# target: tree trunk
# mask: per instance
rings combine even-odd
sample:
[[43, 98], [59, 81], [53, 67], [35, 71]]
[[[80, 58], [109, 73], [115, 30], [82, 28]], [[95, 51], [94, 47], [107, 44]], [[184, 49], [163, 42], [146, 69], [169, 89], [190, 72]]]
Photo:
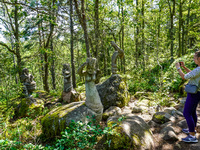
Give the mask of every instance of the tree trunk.
[[19, 38], [19, 30], [18, 15], [18, 7], [20, 7], [16, 4], [18, 3], [17, 0], [15, 0], [15, 6], [14, 15], [15, 13], [14, 17], [15, 31], [14, 30], [15, 42], [16, 55], [17, 59], [17, 67], [20, 80], [22, 83], [21, 76], [22, 71], [21, 64], [21, 57], [19, 43], [20, 43]]
[[74, 43], [74, 40], [73, 42], [74, 38], [73, 35], [74, 31], [73, 20], [72, 15], [73, 17], [73, 7], [72, 0], [70, 0], [70, 29], [71, 37], [70, 41], [71, 49], [71, 60], [72, 74], [72, 80], [73, 88], [76, 88], [76, 80], [75, 71], [74, 56], [74, 45], [73, 47]]
[[144, 21], [144, 0], [142, 0], [142, 44], [143, 58], [143, 66], [142, 64], [143, 68], [143, 71], [145, 71], [145, 59], [146, 55], [145, 57], [146, 54], [144, 46], [145, 42], [144, 35], [144, 26], [145, 28]]
[[[16, 66], [15, 55], [13, 53], [13, 58], [14, 68], [16, 71]], [[18, 84], [18, 79], [16, 73], [15, 76], [15, 83]]]
[[[123, 50], [125, 51], [124, 46], [124, 9], [123, 4], [121, 8], [122, 19], [121, 24], [122, 22], [121, 26], [122, 30], [122, 37], [121, 42], [122, 44], [121, 45]], [[122, 70], [125, 75], [125, 65], [126, 67], [125, 62], [125, 54], [122, 60], [121, 59], [122, 63], [122, 67], [123, 65]], [[122, 1], [121, 2], [122, 4]]]
[[54, 90], [56, 89], [55, 76], [55, 60], [53, 54], [54, 56], [54, 50], [53, 43], [53, 39], [51, 36], [50, 46], [51, 48], [52, 54], [51, 61], [52, 59], [51, 66], [51, 70], [52, 82], [52, 86]]
[[183, 46], [182, 48], [182, 41], [183, 43], [181, 36], [181, 34], [182, 30], [181, 32], [182, 26], [182, 1], [180, 0], [179, 7], [179, 30], [178, 34], [179, 40], [179, 44], [178, 57], [180, 57], [183, 52], [182, 50]]
[[[182, 55], [185, 55], [186, 49], [185, 49], [185, 28], [182, 21]], [[183, 21], [183, 20], [182, 20]]]
[[[186, 45], [185, 44], [186, 48], [186, 50], [189, 45], [189, 36], [188, 35], [190, 27], [189, 25], [190, 23], [190, 14], [191, 4], [191, 0], [189, 2], [188, 11], [187, 18], [186, 31], [186, 39], [185, 37]], [[186, 51], [185, 52], [186, 54]]]
[[93, 57], [95, 57], [96, 53], [94, 52], [96, 52], [93, 46], [93, 42], [92, 42], [91, 38], [88, 38], [90, 47], [92, 54]]
[[174, 39], [174, 32], [173, 29], [174, 31], [173, 17], [175, 13], [175, 0], [172, 0], [173, 4], [172, 8], [171, 9], [171, 5], [169, 1], [169, 0], [168, 1], [168, 2], [170, 13], [170, 45], [171, 59], [171, 64], [174, 60], [173, 55]]
[[[49, 10], [53, 12], [53, 14], [49, 13], [51, 14], [50, 19], [51, 17], [50, 22], [50, 32], [47, 38], [47, 40], [44, 47], [45, 50], [44, 55], [44, 82], [43, 80], [44, 85], [42, 86], [44, 86], [44, 90], [48, 92], [49, 92], [48, 78], [49, 72], [49, 68], [48, 55], [46, 51], [49, 48], [50, 42], [51, 39], [53, 34], [55, 24], [54, 26], [54, 24], [56, 20], [55, 19], [55, 6], [54, 8], [55, 2], [57, 0], [53, 0], [52, 5], [53, 6], [50, 6]], [[52, 24], [52, 20], [54, 21]]]
[[[13, 62], [15, 71], [16, 72], [16, 68], [17, 70], [16, 65], [15, 55], [13, 53]], [[13, 40], [12, 37], [10, 39], [13, 52], [14, 50]], [[15, 73], [15, 83], [18, 84], [18, 81], [17, 74]]]
[[98, 56], [99, 50], [99, 0], [95, 0], [95, 9], [94, 7], [95, 15], [95, 28], [94, 26], [95, 32], [95, 56], [97, 59], [98, 60], [99, 60]]
[[49, 92], [48, 78], [49, 71], [48, 73], [49, 70], [48, 69], [49, 64], [47, 63], [49, 63], [48, 60], [48, 56], [46, 52], [44, 54], [44, 82], [43, 80], [44, 85], [43, 86], [45, 91]]
[[86, 18], [85, 12], [85, 8], [84, 4], [85, 6], [84, 0], [81, 0], [81, 13], [78, 7], [78, 3], [77, 0], [74, 0], [75, 4], [76, 11], [78, 15], [79, 21], [82, 27], [84, 32], [84, 36], [86, 47], [86, 49], [87, 57], [91, 57], [89, 43], [89, 41], [87, 29]]
[[136, 53], [136, 62], [135, 63], [138, 68], [138, 64], [139, 52], [138, 45], [139, 31], [139, 26], [138, 28], [139, 24], [138, 26], [139, 17], [138, 6], [138, 0], [136, 0], [136, 35], [135, 39]]

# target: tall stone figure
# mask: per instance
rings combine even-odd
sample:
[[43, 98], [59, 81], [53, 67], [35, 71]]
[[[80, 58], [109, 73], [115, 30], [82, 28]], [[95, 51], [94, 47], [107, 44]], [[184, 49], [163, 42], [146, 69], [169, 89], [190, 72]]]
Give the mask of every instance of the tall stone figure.
[[114, 48], [115, 50], [114, 54], [112, 56], [112, 75], [116, 75], [117, 73], [117, 63], [116, 62], [118, 57], [123, 58], [124, 56], [124, 51], [118, 47], [116, 43], [113, 41], [112, 40], [111, 44]]
[[69, 64], [63, 64], [63, 68], [62, 73], [64, 77], [64, 90], [62, 91], [66, 92], [70, 92], [72, 90], [72, 86], [71, 73], [71, 69]]
[[37, 82], [33, 81], [33, 77], [34, 78], [32, 74], [29, 74], [29, 70], [26, 68], [25, 67], [22, 71], [22, 73], [21, 78], [24, 86], [23, 87], [23, 94], [29, 97], [31, 97], [32, 92], [36, 89], [36, 83]]
[[[96, 66], [97, 62], [96, 58], [87, 58], [86, 62], [82, 64], [79, 68], [77, 72], [80, 76], [84, 76], [85, 78], [86, 97], [86, 101], [85, 102], [86, 106], [92, 110], [97, 114], [96, 117], [96, 118], [98, 121], [101, 120], [102, 115], [103, 111], [103, 106], [100, 99], [98, 92], [96, 88], [95, 81], [99, 79], [96, 77], [99, 77], [98, 72], [99, 72]], [[86, 67], [86, 71], [83, 71], [84, 67]]]
[[71, 71], [70, 64], [63, 64], [62, 75], [63, 73], [64, 81], [64, 86], [61, 98], [61, 102], [68, 103], [79, 101], [80, 99], [81, 98], [79, 93], [74, 90], [76, 89], [73, 89], [71, 74]]

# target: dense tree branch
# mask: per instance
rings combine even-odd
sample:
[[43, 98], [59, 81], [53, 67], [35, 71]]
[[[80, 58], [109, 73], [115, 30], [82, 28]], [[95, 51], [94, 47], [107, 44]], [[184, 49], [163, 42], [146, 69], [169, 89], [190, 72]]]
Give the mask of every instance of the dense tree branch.
[[[21, 2], [17, 2], [16, 4], [24, 6], [29, 8], [29, 9], [33, 10], [37, 12], [38, 10], [38, 13], [43, 14], [50, 15], [48, 14], [53, 14], [53, 12], [49, 12], [48, 8], [43, 7], [39, 7], [35, 8], [30, 6], [26, 4]], [[12, 5], [14, 6], [15, 4], [7, 1], [2, 0], [4, 1], [2, 1], [0, 0], [0, 2], [4, 2], [2, 3]], [[58, 16], [62, 17], [66, 17], [64, 15], [58, 14]]]
[[[9, 29], [8, 25], [9, 24], [11, 24], [9, 22], [1, 18], [0, 17], [0, 21], [1, 19], [4, 24], [6, 29], [10, 32], [13, 32]], [[7, 24], [7, 23], [8, 23], [8, 24]]]
[[74, 0], [75, 4], [76, 11], [78, 16], [79, 21], [82, 27], [83, 27], [82, 16], [78, 7], [78, 3], [77, 0]]
[[17, 55], [15, 51], [8, 47], [9, 46], [4, 43], [0, 41], [0, 45], [1, 45], [7, 48], [8, 50], [9, 51], [14, 54]]
[[12, 21], [10, 17], [10, 15], [8, 11], [7, 5], [4, 3], [4, 5], [6, 8], [6, 10], [8, 17], [10, 21], [11, 29], [12, 27], [13, 32], [15, 32], [15, 29], [13, 25]]

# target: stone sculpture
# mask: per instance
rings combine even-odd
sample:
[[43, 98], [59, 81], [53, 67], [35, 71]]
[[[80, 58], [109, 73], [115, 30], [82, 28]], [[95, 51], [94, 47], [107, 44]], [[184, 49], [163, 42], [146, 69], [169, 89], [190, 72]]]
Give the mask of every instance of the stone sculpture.
[[62, 73], [64, 77], [64, 92], [70, 92], [72, 90], [72, 86], [71, 73], [71, 69], [69, 64], [63, 64], [63, 68]]
[[23, 94], [29, 97], [31, 97], [32, 92], [36, 89], [36, 83], [37, 82], [33, 81], [33, 77], [34, 78], [32, 74], [29, 74], [29, 70], [26, 68], [25, 67], [22, 71], [21, 79], [23, 83], [24, 87], [23, 85]]
[[111, 44], [115, 49], [116, 50], [113, 55], [112, 58], [112, 75], [118, 74], [117, 73], [117, 63], [116, 62], [118, 57], [123, 58], [124, 56], [124, 51], [117, 46], [115, 42], [112, 41]]
[[[57, 107], [49, 112], [49, 113], [45, 115], [45, 116], [41, 121], [43, 134], [44, 132], [46, 137], [53, 137], [57, 135], [60, 135], [61, 131], [65, 130], [65, 129], [70, 123], [73, 119], [76, 123], [78, 121], [82, 121], [84, 124], [92, 120], [90, 119], [95, 119], [98, 124], [102, 118], [103, 108], [98, 92], [96, 88], [95, 81], [97, 80], [98, 72], [97, 68], [96, 67], [96, 59], [94, 58], [87, 58], [87, 61], [81, 65], [77, 72], [80, 76], [84, 76], [85, 77], [86, 97], [86, 101], [74, 102], [64, 105]], [[86, 70], [84, 71], [85, 66]]]
[[81, 98], [79, 93], [74, 89], [73, 88], [71, 76], [71, 69], [69, 64], [63, 64], [62, 75], [63, 73], [64, 79], [64, 87], [61, 98], [61, 102], [67, 103], [76, 102], [80, 100]]
[[[97, 114], [96, 117], [97, 120], [101, 120], [102, 115], [103, 111], [103, 106], [100, 99], [98, 92], [96, 88], [95, 81], [99, 79], [96, 78], [100, 75], [96, 74], [98, 73], [98, 69], [96, 67], [97, 62], [96, 58], [87, 58], [86, 62], [82, 64], [79, 68], [77, 72], [80, 76], [84, 76], [85, 78], [86, 97], [86, 101], [85, 102], [86, 106], [96, 113]], [[86, 71], [83, 71], [84, 67], [86, 67]]]
[[115, 49], [116, 50], [114, 53], [112, 57], [112, 76], [102, 83], [97, 85], [97, 89], [104, 109], [105, 110], [112, 106], [116, 106], [121, 108], [127, 105], [130, 100], [130, 96], [128, 91], [128, 87], [125, 80], [118, 74], [117, 73], [117, 59], [118, 57], [123, 58], [124, 56], [124, 51], [117, 46], [115, 42], [112, 41], [111, 44]]

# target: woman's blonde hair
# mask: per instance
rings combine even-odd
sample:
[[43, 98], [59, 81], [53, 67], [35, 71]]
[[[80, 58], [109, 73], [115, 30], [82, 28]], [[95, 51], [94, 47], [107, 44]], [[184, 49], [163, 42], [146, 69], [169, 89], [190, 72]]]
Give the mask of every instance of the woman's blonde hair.
[[199, 50], [195, 52], [195, 55], [198, 57], [200, 57], [200, 50]]

